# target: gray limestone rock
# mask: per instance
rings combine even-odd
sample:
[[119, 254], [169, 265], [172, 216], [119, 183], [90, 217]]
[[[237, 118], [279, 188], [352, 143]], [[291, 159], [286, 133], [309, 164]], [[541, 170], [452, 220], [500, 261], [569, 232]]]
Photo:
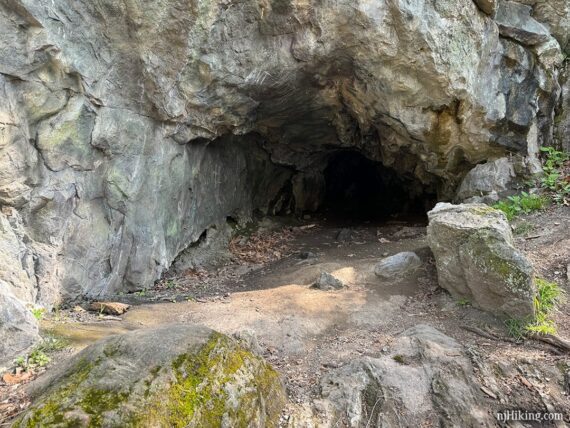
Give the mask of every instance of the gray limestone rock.
[[492, 194], [497, 194], [508, 189], [515, 176], [515, 171], [514, 166], [510, 159], [505, 157], [475, 166], [464, 178], [457, 192], [457, 199], [461, 201], [474, 197], [480, 197]]
[[[21, 289], [26, 301], [51, 306], [63, 298], [96, 297], [150, 286], [186, 249], [190, 264], [203, 261], [190, 253], [205, 231], [231, 220], [247, 222], [254, 213], [275, 214], [318, 210], [325, 195], [323, 173], [332, 152], [352, 149], [404, 176], [410, 176], [441, 197], [452, 198], [462, 178], [474, 165], [504, 156], [507, 151], [535, 159], [539, 145], [552, 142], [552, 114], [558, 98], [557, 68], [548, 61], [556, 46], [537, 52], [500, 35], [532, 42], [550, 40], [547, 29], [532, 19], [526, 6], [505, 4], [498, 20], [478, 11], [473, 0], [371, 2], [344, 0], [314, 4], [300, 1], [272, 3], [247, 1], [231, 6], [218, 1], [190, 5], [186, 0], [162, 0], [146, 4], [108, 0], [81, 2], [66, 0], [23, 0], [0, 3], [0, 206], [16, 210], [20, 223], [17, 248], [33, 263], [23, 267], [31, 281]], [[547, 2], [528, 0], [533, 16], [549, 27], [560, 42], [567, 39], [567, 5], [561, 4], [562, 17], [547, 11]]]
[[21, 356], [35, 344], [40, 340], [37, 322], [29, 309], [25, 307], [25, 304], [14, 296], [8, 289], [5, 284], [0, 281], [0, 368], [11, 364], [16, 357]]
[[341, 289], [345, 286], [342, 281], [331, 274], [323, 271], [312, 286], [314, 288], [327, 291], [328, 290], [337, 290]]
[[517, 318], [526, 318], [534, 315], [534, 297], [536, 293], [533, 267], [523, 254], [514, 247], [511, 229], [503, 213], [483, 204], [466, 204], [454, 205], [440, 202], [429, 214], [428, 241], [435, 258], [439, 281], [439, 285], [447, 290], [457, 299], [466, 299], [479, 308], [498, 315]]
[[374, 271], [375, 275], [383, 279], [388, 280], [388, 279], [395, 280], [401, 279], [412, 273], [420, 267], [422, 263], [421, 260], [415, 252], [401, 252], [394, 255], [387, 257], [382, 260], [375, 266]]
[[494, 18], [498, 25], [501, 35], [511, 38], [523, 44], [530, 45], [534, 45], [547, 42], [551, 37], [550, 33], [546, 27], [531, 17], [531, 8], [514, 1], [500, 0], [496, 14]]

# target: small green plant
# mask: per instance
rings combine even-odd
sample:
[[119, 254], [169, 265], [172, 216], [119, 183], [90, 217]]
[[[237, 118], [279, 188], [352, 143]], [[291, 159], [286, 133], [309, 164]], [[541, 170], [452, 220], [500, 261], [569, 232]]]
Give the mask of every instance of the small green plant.
[[397, 354], [392, 357], [394, 361], [395, 361], [400, 364], [405, 365], [406, 363], [404, 356]]
[[25, 371], [29, 371], [31, 369], [42, 367], [46, 366], [51, 360], [40, 348], [35, 348], [29, 355], [25, 357], [21, 356], [15, 359], [16, 365]]
[[31, 311], [36, 320], [41, 321], [43, 318], [45, 313], [45, 309], [43, 308], [32, 308]]
[[556, 334], [556, 327], [554, 322], [550, 317], [551, 313], [562, 300], [564, 292], [556, 283], [548, 281], [542, 278], [535, 278], [537, 290], [537, 294], [534, 299], [535, 315], [534, 319], [510, 319], [504, 322], [510, 335], [517, 340], [521, 340], [527, 333], [544, 334]]
[[544, 197], [534, 194], [530, 194], [522, 191], [520, 195], [509, 196], [506, 200], [500, 201], [493, 205], [493, 207], [504, 212], [508, 220], [511, 221], [516, 216], [522, 214], [527, 214], [533, 211], [543, 209], [547, 202]]
[[462, 307], [466, 307], [471, 305], [471, 303], [468, 299], [464, 298], [461, 298], [461, 299], [457, 301], [457, 304]]
[[538, 293], [535, 299], [535, 306], [537, 313], [550, 313], [562, 299], [564, 292], [556, 283], [548, 281], [542, 278], [536, 278], [535, 281]]
[[142, 289], [142, 290], [135, 292], [134, 294], [141, 297], [145, 297], [147, 295], [147, 291], [146, 289]]
[[52, 334], [47, 334], [39, 345], [34, 348], [28, 355], [16, 358], [14, 362], [19, 367], [26, 371], [37, 368], [46, 366], [51, 360], [48, 354], [64, 349], [68, 346], [68, 342], [64, 339], [58, 337]]
[[518, 341], [522, 340], [525, 336], [526, 326], [528, 323], [527, 321], [515, 318], [510, 318], [505, 321], [505, 325], [507, 329], [509, 335]]
[[541, 179], [541, 185], [552, 193], [552, 198], [555, 203], [560, 204], [566, 204], [567, 200], [570, 196], [570, 182], [568, 181], [568, 177], [564, 170], [566, 164], [570, 159], [570, 155], [565, 152], [556, 150], [552, 147], [543, 147], [539, 150], [544, 154], [543, 170], [544, 174]]

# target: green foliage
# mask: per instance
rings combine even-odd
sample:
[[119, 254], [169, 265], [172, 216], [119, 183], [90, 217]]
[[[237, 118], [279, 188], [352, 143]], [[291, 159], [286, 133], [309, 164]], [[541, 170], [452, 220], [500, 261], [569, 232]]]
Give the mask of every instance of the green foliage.
[[537, 296], [535, 299], [535, 306], [537, 313], [548, 313], [554, 309], [561, 300], [564, 292], [556, 283], [548, 281], [542, 278], [536, 278], [536, 284], [538, 292]]
[[32, 308], [31, 311], [36, 320], [40, 321], [43, 317], [45, 313], [45, 309], [43, 308]]
[[516, 216], [522, 214], [527, 214], [533, 211], [539, 210], [544, 208], [547, 202], [544, 197], [534, 194], [530, 194], [526, 192], [523, 192], [519, 195], [509, 196], [506, 200], [500, 201], [493, 205], [493, 207], [504, 212], [508, 220], [512, 220]]
[[567, 200], [570, 196], [570, 183], [564, 169], [565, 169], [565, 165], [570, 159], [570, 155], [562, 151], [559, 151], [551, 147], [542, 147], [540, 150], [542, 151], [545, 157], [543, 164], [543, 168], [544, 174], [541, 179], [541, 185], [552, 193], [552, 199], [559, 204], [568, 204]]
[[37, 346], [27, 355], [16, 358], [15, 363], [16, 365], [26, 371], [37, 368], [46, 366], [51, 360], [49, 354], [66, 348], [68, 345], [67, 341], [53, 335], [47, 335], [38, 346]]
[[51, 360], [41, 349], [35, 348], [29, 355], [25, 357], [21, 356], [15, 360], [16, 365], [26, 371], [36, 368], [46, 366]]
[[519, 319], [515, 318], [510, 318], [505, 321], [505, 325], [507, 329], [509, 335], [515, 339], [515, 340], [519, 341], [523, 339], [525, 335], [526, 325], [529, 323], [524, 320]]
[[395, 361], [400, 364], [405, 365], [406, 363], [405, 358], [401, 355], [397, 354], [399, 355], [395, 355], [392, 357], [394, 361]]
[[459, 300], [457, 302], [459, 306], [466, 307], [471, 305], [471, 302], [467, 299], [463, 298]]
[[554, 322], [550, 317], [551, 312], [556, 309], [556, 306], [561, 302], [564, 292], [556, 283], [548, 281], [542, 278], [536, 278], [535, 280], [538, 292], [534, 300], [534, 304], [536, 315], [534, 319], [508, 319], [505, 323], [507, 329], [510, 335], [517, 340], [523, 339], [527, 333], [548, 334], [556, 334], [556, 327]]

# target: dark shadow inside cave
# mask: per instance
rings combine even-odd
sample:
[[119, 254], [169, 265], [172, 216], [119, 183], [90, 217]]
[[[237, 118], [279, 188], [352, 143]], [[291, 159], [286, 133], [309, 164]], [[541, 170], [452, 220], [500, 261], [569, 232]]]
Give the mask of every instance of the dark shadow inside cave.
[[324, 176], [326, 189], [322, 211], [332, 218], [358, 221], [369, 220], [383, 220], [398, 217], [424, 217], [426, 212], [434, 206], [437, 198], [434, 191], [428, 188], [416, 179], [402, 175], [394, 170], [367, 158], [359, 152], [351, 150], [342, 150], [330, 155], [327, 167], [324, 171]]

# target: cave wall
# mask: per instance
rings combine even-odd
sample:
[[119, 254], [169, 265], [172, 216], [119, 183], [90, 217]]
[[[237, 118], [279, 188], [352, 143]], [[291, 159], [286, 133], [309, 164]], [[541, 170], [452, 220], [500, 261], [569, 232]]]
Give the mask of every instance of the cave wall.
[[103, 294], [147, 286], [208, 228], [230, 216], [247, 218], [255, 208], [266, 212], [289, 179], [299, 208], [313, 210], [321, 197], [310, 196], [320, 187], [323, 151], [350, 148], [437, 189], [441, 198], [451, 198], [462, 177], [476, 164], [511, 153], [536, 170], [536, 149], [552, 141], [554, 110], [559, 98], [558, 69], [562, 61], [560, 43], [567, 45], [568, 5], [562, 0], [562, 16], [542, 13], [545, 2], [536, 1], [528, 6], [509, 2], [494, 19], [480, 10], [472, 0], [350, 0], [309, 2], [302, 0], [215, 1], [195, 0], [97, 0], [82, 2], [69, 0], [16, 0], [0, 3], [0, 242], [13, 243], [0, 254], [6, 263], [0, 272], [0, 281], [21, 299], [51, 305], [63, 297]]

